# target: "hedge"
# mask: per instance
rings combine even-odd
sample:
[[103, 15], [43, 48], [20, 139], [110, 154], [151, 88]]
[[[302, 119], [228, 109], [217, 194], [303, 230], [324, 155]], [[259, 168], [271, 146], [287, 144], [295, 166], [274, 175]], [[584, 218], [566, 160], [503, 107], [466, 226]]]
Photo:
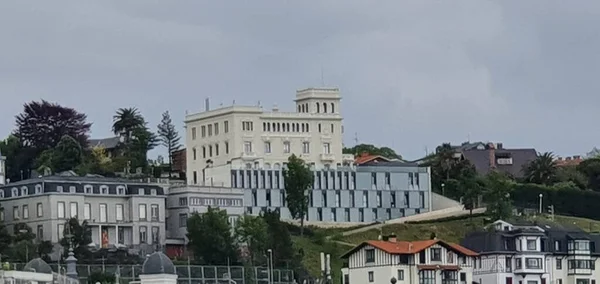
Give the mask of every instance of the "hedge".
[[516, 206], [520, 207], [539, 208], [539, 194], [543, 194], [542, 202], [544, 212], [548, 212], [548, 206], [553, 205], [555, 214], [567, 215], [587, 218], [600, 220], [600, 193], [594, 191], [578, 189], [574, 187], [564, 187], [558, 188], [545, 186], [534, 184], [517, 184], [511, 194], [511, 198]]

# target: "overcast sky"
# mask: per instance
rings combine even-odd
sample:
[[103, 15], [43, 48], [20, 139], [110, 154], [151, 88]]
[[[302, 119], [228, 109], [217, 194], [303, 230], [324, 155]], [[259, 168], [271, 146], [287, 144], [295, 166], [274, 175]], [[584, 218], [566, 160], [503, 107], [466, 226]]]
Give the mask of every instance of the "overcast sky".
[[600, 134], [600, 1], [325, 1], [150, 1], [55, 1], [4, 1], [0, 7], [0, 135], [7, 136], [14, 127], [14, 117], [27, 101], [44, 99], [75, 108], [87, 114], [93, 126], [92, 138], [109, 137], [112, 115], [118, 107], [138, 107], [154, 129], [163, 111], [169, 110], [182, 133], [184, 113], [202, 110], [205, 97], [210, 97], [212, 106], [232, 102], [254, 104], [259, 100], [269, 107], [276, 102], [282, 110], [294, 111], [292, 100], [296, 89], [321, 85], [321, 67], [325, 85], [339, 87], [342, 91], [346, 146], [353, 146], [356, 132], [360, 143], [388, 145], [407, 158], [417, 158], [443, 142], [459, 143], [468, 139], [503, 142], [506, 147], [531, 147], [565, 156], [584, 153], [599, 144]]

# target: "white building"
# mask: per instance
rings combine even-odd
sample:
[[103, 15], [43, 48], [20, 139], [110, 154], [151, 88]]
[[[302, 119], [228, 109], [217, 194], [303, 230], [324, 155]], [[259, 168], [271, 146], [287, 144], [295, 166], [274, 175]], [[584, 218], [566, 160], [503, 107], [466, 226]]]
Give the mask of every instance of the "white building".
[[478, 252], [480, 256], [474, 271], [474, 281], [479, 283], [502, 284], [595, 284], [600, 275], [595, 269], [600, 253], [595, 247], [595, 243], [600, 240], [600, 236], [588, 234], [577, 228], [567, 228], [547, 222], [527, 223], [514, 224], [499, 220], [493, 223], [495, 231], [477, 232], [469, 234], [463, 241], [462, 245]]
[[391, 236], [386, 240], [365, 242], [351, 250], [342, 257], [347, 259], [347, 266], [341, 270], [344, 278], [343, 284], [384, 283], [392, 283], [392, 277], [396, 280], [398, 284], [471, 284], [473, 280], [473, 265], [478, 254], [459, 245], [435, 239], [431, 240], [409, 242], [396, 240], [395, 236]]
[[0, 185], [4, 185], [6, 182], [6, 165], [5, 167], [6, 161], [6, 157], [2, 156], [2, 154], [0, 151]]
[[229, 187], [231, 169], [252, 168], [276, 169], [281, 168], [291, 154], [295, 154], [317, 169], [330, 167], [334, 168], [345, 163], [350, 164], [355, 158], [351, 155], [342, 155], [342, 137], [343, 131], [340, 104], [341, 97], [338, 88], [311, 88], [297, 91], [295, 112], [282, 112], [275, 105], [271, 111], [264, 110], [261, 105], [251, 106], [234, 105], [210, 110], [207, 99], [206, 111], [187, 115], [185, 120], [186, 134], [188, 184], [210, 184]]

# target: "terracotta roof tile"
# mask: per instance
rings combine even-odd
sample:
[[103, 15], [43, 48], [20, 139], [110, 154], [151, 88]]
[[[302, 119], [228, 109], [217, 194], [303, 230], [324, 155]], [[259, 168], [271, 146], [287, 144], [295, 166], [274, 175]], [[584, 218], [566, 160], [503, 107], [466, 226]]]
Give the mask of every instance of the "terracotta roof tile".
[[397, 242], [374, 240], [376, 241], [367, 241], [347, 252], [341, 257], [345, 257], [349, 255], [360, 248], [366, 245], [369, 245], [384, 251], [390, 254], [413, 254], [418, 253], [434, 245], [439, 243], [444, 246], [448, 247], [452, 249], [456, 252], [469, 256], [476, 256], [479, 254], [457, 244], [452, 243], [448, 243], [441, 240], [433, 239], [435, 240], [431, 240], [413, 241], [412, 242], [406, 241], [395, 241]]
[[370, 162], [374, 160], [381, 159], [385, 161], [391, 161], [387, 158], [379, 155], [375, 155], [363, 154], [355, 158], [355, 164], [359, 165]]

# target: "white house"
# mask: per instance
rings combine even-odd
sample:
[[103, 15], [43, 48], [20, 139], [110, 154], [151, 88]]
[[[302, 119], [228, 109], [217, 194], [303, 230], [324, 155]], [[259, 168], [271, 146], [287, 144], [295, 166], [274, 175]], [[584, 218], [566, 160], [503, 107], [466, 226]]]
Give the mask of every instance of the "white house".
[[411, 242], [405, 241], [398, 241], [395, 236], [389, 236], [386, 240], [365, 242], [346, 253], [341, 257], [347, 260], [347, 266], [341, 270], [344, 278], [343, 284], [384, 283], [393, 283], [393, 277], [397, 284], [471, 284], [473, 280], [473, 265], [478, 254], [457, 244], [449, 243], [438, 239]]
[[235, 105], [210, 109], [207, 100], [205, 112], [186, 115], [185, 121], [186, 133], [186, 152], [188, 184], [211, 184], [229, 187], [231, 169], [253, 168], [268, 169], [280, 169], [291, 154], [295, 154], [316, 168], [334, 168], [345, 163], [352, 163], [355, 158], [351, 155], [342, 155], [342, 136], [343, 132], [339, 88], [311, 88], [296, 91], [295, 111], [291, 112], [280, 111], [276, 105], [270, 111], [264, 110], [260, 104], [253, 106]]
[[595, 247], [595, 243], [600, 240], [600, 235], [588, 234], [577, 228], [569, 228], [548, 222], [540, 221], [536, 222], [514, 223], [499, 220], [492, 224], [493, 231], [477, 232], [471, 233], [462, 241], [462, 245], [480, 254], [474, 273], [474, 281], [479, 283], [502, 284], [595, 284], [600, 275], [595, 269], [600, 253]]

